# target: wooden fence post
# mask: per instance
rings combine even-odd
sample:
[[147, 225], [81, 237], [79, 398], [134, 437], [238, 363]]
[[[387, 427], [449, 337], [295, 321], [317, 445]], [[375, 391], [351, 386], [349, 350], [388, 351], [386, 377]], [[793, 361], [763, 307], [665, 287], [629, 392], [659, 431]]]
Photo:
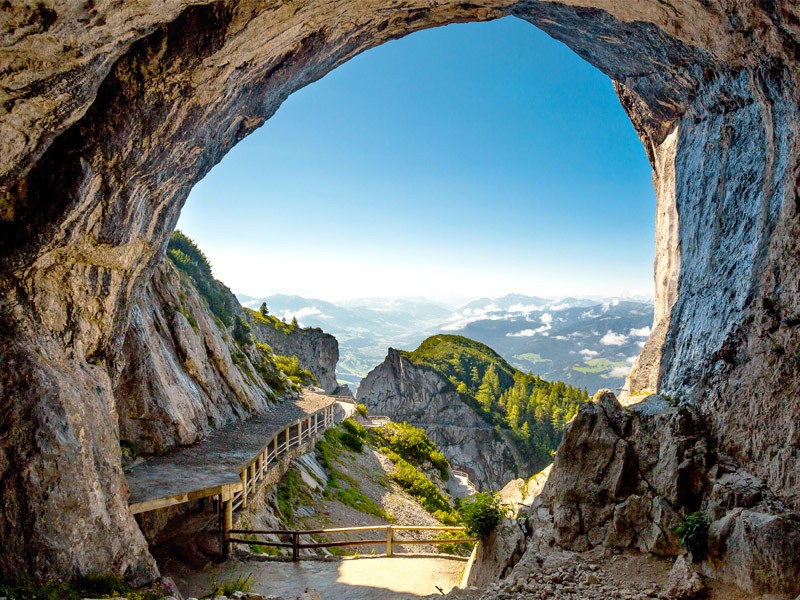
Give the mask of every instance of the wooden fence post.
[[386, 531], [386, 557], [393, 557], [393, 529], [392, 525], [388, 525]]
[[231, 542], [229, 541], [230, 533], [229, 533], [232, 528], [232, 499], [230, 498], [224, 499], [223, 495], [222, 506], [222, 511], [223, 515], [222, 524], [222, 537], [221, 541], [222, 547], [222, 559], [225, 560], [229, 558], [231, 550]]
[[299, 548], [300, 532], [292, 532], [292, 561], [297, 562], [299, 559]]
[[240, 475], [243, 486], [242, 495], [242, 505], [241, 503], [242, 508], [247, 508], [248, 479], [248, 473], [249, 467], [245, 467], [245, 468]]

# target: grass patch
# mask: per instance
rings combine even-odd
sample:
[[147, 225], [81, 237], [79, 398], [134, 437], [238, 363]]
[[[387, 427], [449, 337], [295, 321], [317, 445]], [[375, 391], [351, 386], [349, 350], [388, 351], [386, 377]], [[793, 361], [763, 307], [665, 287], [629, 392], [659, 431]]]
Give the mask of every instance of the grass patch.
[[252, 574], [245, 576], [240, 576], [220, 581], [216, 579], [216, 575], [212, 575], [211, 583], [212, 593], [206, 597], [213, 598], [220, 595], [229, 596], [237, 592], [241, 592], [248, 593], [253, 591], [253, 586], [252, 582], [253, 576]]
[[[336, 457], [340, 455], [340, 451], [347, 445], [345, 440], [349, 439], [345, 434], [350, 433], [353, 437], [357, 436], [347, 431], [342, 431], [337, 428], [330, 428], [325, 433], [323, 439], [318, 442], [316, 448], [319, 461], [328, 474], [328, 484], [324, 492], [325, 497], [335, 499], [361, 512], [372, 515], [391, 522], [394, 518], [387, 513], [375, 502], [359, 491], [359, 482], [354, 478], [336, 467]], [[366, 437], [366, 429], [358, 423], [351, 423], [352, 431], [362, 432]], [[343, 427], [347, 427], [349, 420], [344, 422]], [[363, 446], [363, 438], [355, 438], [360, 440]]]
[[385, 446], [404, 460], [416, 466], [423, 466], [427, 461], [438, 470], [444, 481], [448, 481], [450, 467], [446, 458], [438, 449], [434, 442], [429, 438], [424, 430], [405, 423], [390, 423], [375, 430], [376, 435]]
[[389, 474], [390, 478], [416, 499], [429, 512], [436, 515], [442, 515], [452, 513], [452, 508], [449, 502], [436, 485], [418, 469], [395, 452], [388, 448], [381, 448], [382, 452], [394, 463], [395, 469]]
[[280, 483], [276, 494], [278, 507], [281, 513], [288, 522], [294, 520], [294, 507], [299, 497], [300, 478], [299, 473], [296, 468], [290, 468], [286, 473]]

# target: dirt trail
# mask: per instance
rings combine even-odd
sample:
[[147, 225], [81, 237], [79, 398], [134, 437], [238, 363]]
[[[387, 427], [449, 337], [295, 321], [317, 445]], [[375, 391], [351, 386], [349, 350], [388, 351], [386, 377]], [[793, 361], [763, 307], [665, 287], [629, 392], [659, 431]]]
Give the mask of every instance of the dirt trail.
[[[390, 557], [366, 557], [330, 561], [308, 560], [295, 563], [274, 561], [232, 560], [225, 564], [225, 579], [252, 576], [253, 591], [267, 595], [297, 596], [308, 588], [313, 588], [320, 592], [324, 600], [397, 600], [420, 597], [439, 593], [437, 586], [447, 593], [460, 582], [467, 559], [457, 557], [421, 555]], [[209, 584], [213, 569], [202, 573], [197, 573], [187, 580], [184, 592], [191, 596], [199, 597], [208, 592]]]

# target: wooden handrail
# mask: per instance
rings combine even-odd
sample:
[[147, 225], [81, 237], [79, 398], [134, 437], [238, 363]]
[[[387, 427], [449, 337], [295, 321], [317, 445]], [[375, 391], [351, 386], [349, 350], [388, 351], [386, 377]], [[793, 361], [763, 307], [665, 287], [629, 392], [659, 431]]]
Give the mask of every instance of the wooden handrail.
[[[365, 526], [308, 530], [256, 530], [234, 529], [229, 530], [229, 534], [262, 535], [283, 535], [292, 537], [292, 543], [251, 540], [247, 540], [240, 538], [227, 538], [228, 543], [235, 543], [276, 547], [292, 548], [292, 561], [299, 561], [299, 549], [313, 549], [329, 547], [376, 545], [386, 544], [386, 556], [394, 556], [394, 545], [404, 545], [427, 544], [434, 545], [447, 544], [474, 543], [479, 541], [475, 538], [439, 539], [411, 540], [394, 538], [394, 531], [467, 531], [464, 526], [409, 526], [381, 525], [379, 526]], [[300, 543], [300, 536], [325, 533], [344, 533], [358, 531], [386, 531], [385, 539], [352, 540], [325, 542]]]
[[332, 528], [309, 530], [257, 530], [231, 529], [229, 533], [236, 534], [258, 534], [287, 535], [296, 534], [305, 535], [325, 533], [342, 533], [358, 531], [384, 531], [390, 528], [396, 531], [466, 531], [466, 527], [460, 526], [412, 526], [390, 525], [377, 525], [373, 526], [363, 526], [336, 528]]

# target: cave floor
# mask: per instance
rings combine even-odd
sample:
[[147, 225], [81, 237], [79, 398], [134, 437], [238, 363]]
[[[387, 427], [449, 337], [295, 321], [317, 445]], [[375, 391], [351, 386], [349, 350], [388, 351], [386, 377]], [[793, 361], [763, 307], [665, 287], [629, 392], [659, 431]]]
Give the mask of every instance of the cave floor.
[[298, 398], [277, 403], [271, 412], [229, 425], [214, 432], [201, 442], [154, 457], [132, 467], [125, 473], [130, 492], [129, 502], [132, 506], [145, 507], [159, 503], [165, 506], [220, 493], [223, 487], [241, 484], [240, 473], [243, 467], [255, 458], [265, 447], [274, 436], [290, 425], [335, 403], [337, 399], [305, 390]]
[[[465, 558], [440, 555], [403, 555], [394, 557], [374, 556], [328, 561], [306, 560], [295, 562], [231, 560], [215, 569], [224, 571], [224, 580], [251, 576], [252, 592], [289, 597], [300, 595], [308, 588], [317, 590], [325, 600], [399, 600], [439, 593], [437, 587], [446, 593], [458, 585], [467, 562]], [[208, 572], [196, 573], [183, 592], [200, 596], [208, 592], [210, 578], [216, 574], [210, 568]]]

